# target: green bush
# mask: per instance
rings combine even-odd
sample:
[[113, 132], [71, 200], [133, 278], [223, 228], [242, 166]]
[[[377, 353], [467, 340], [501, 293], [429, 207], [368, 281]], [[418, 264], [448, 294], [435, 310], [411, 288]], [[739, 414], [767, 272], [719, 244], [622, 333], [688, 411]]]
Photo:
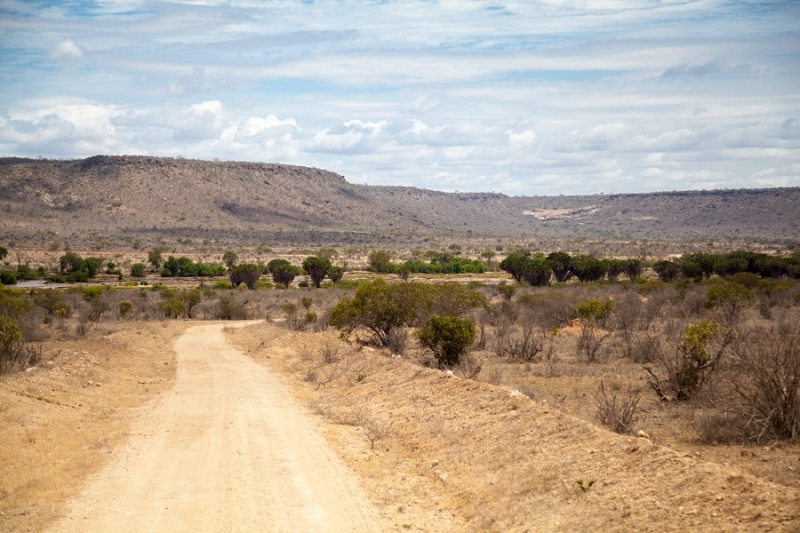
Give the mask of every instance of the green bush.
[[759, 287], [761, 283], [761, 279], [759, 275], [749, 272], [739, 272], [730, 277], [729, 280], [730, 282], [739, 284], [749, 289], [753, 289]]
[[15, 273], [10, 271], [0, 271], [0, 284], [5, 285], [13, 285], [17, 283], [17, 278]]
[[89, 275], [87, 271], [80, 271], [70, 272], [66, 277], [66, 281], [71, 283], [84, 282], [89, 282]]
[[557, 282], [562, 283], [567, 281], [574, 275], [572, 270], [571, 259], [570, 255], [564, 252], [553, 252], [547, 256], [547, 260], [552, 270]]
[[133, 277], [146, 277], [146, 265], [142, 263], [134, 263], [131, 267], [131, 271], [130, 275]]
[[451, 316], [433, 315], [422, 328], [415, 333], [422, 345], [431, 350], [440, 367], [447, 367], [457, 365], [461, 356], [474, 341], [476, 336], [474, 325], [470, 319]]
[[232, 284], [227, 280], [217, 280], [213, 285], [214, 290], [215, 289], [230, 289], [232, 288]]
[[90, 301], [98, 299], [102, 294], [104, 290], [103, 286], [88, 286], [84, 287], [82, 291], [83, 297], [86, 301]]
[[32, 269], [26, 265], [20, 265], [17, 270], [16, 276], [17, 280], [35, 280], [41, 278], [40, 273], [36, 270]]
[[179, 297], [174, 297], [158, 303], [158, 306], [166, 318], [178, 318], [187, 314], [188, 312], [188, 307], [185, 301]]
[[512, 284], [508, 284], [507, 285], [505, 281], [501, 281], [496, 287], [497, 292], [507, 300], [511, 300], [513, 296], [517, 289], [517, 286]]
[[119, 312], [122, 317], [126, 317], [132, 311], [133, 307], [132, 303], [128, 301], [121, 301], [118, 306]]
[[576, 306], [573, 312], [573, 318], [584, 318], [598, 320], [606, 319], [616, 308], [616, 303], [611, 299], [609, 298], [604, 301], [593, 299], [582, 301]]
[[640, 260], [636, 259], [628, 259], [623, 261], [623, 269], [624, 273], [628, 276], [630, 281], [636, 280], [642, 273], [642, 264]]
[[394, 328], [412, 325], [430, 314], [449, 315], [461, 314], [473, 308], [487, 305], [484, 296], [476, 291], [457, 283], [447, 283], [433, 285], [414, 282], [389, 284], [385, 280], [379, 279], [372, 282], [363, 283], [359, 285], [353, 298], [344, 298], [332, 309], [329, 324], [347, 334], [363, 327], [370, 332], [377, 343], [387, 345], [389, 332]]
[[381, 250], [377, 250], [370, 253], [368, 257], [369, 265], [369, 269], [374, 272], [383, 273], [391, 273], [394, 271], [394, 267], [391, 262], [391, 256], [388, 252]]
[[255, 287], [257, 289], [270, 289], [274, 287], [274, 285], [265, 279], [261, 278], [256, 282]]
[[725, 281], [710, 285], [707, 292], [706, 307], [711, 308], [719, 307], [727, 318], [731, 320], [735, 319], [743, 309], [755, 299], [755, 296], [751, 290], [743, 285], [729, 281]]
[[328, 278], [335, 284], [339, 282], [342, 278], [345, 270], [341, 267], [335, 266], [331, 266], [327, 273]]

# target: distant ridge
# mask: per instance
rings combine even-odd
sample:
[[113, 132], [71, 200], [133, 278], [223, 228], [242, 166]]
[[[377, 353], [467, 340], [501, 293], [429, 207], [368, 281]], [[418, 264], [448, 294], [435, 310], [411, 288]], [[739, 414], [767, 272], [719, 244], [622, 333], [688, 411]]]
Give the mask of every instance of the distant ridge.
[[14, 157], [0, 158], [0, 239], [42, 247], [64, 242], [125, 247], [154, 241], [257, 244], [265, 242], [299, 244], [407, 244], [444, 236], [471, 238], [520, 238], [665, 239], [670, 240], [745, 239], [791, 244], [800, 241], [800, 188], [676, 191], [636, 194], [512, 197], [499, 193], [449, 193], [411, 187], [368, 186], [349, 183], [342, 175], [321, 169], [270, 163], [224, 162], [138, 156], [98, 156], [75, 160], [43, 160]]

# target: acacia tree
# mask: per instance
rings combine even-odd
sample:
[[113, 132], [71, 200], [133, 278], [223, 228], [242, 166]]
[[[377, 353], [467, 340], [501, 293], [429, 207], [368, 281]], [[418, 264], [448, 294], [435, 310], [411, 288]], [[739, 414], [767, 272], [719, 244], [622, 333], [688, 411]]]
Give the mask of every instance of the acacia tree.
[[322, 281], [325, 277], [331, 267], [330, 261], [324, 258], [314, 256], [310, 256], [304, 260], [302, 267], [309, 276], [316, 287], [319, 288]]
[[391, 262], [391, 256], [388, 251], [377, 250], [370, 253], [368, 260], [369, 260], [370, 270], [380, 273], [391, 273], [393, 270], [393, 266]]
[[228, 269], [232, 270], [236, 263], [238, 259], [238, 255], [234, 251], [230, 249], [226, 249], [223, 254], [222, 259]]
[[162, 254], [164, 250], [162, 247], [154, 247], [148, 254], [148, 261], [153, 267], [157, 271], [161, 270], [161, 267], [164, 262]]

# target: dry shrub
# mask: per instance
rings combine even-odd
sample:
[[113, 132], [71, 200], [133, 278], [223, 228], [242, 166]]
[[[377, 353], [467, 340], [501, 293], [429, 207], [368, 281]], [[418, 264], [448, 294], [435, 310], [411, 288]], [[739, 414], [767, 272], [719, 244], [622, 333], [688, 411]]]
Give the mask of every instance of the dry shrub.
[[651, 363], [659, 359], [661, 355], [662, 349], [661, 339], [655, 329], [643, 333], [627, 332], [622, 332], [621, 339], [621, 343], [623, 355], [635, 363]]
[[536, 361], [538, 354], [542, 352], [545, 346], [546, 334], [541, 332], [536, 332], [531, 328], [522, 327], [520, 334], [510, 335], [505, 338], [503, 345], [498, 351], [508, 358], [528, 362], [532, 362]]
[[576, 349], [576, 354], [579, 358], [583, 358], [588, 362], [595, 362], [603, 354], [600, 350], [604, 342], [610, 335], [610, 333], [602, 330], [594, 320], [588, 319], [581, 320], [581, 333], [577, 340]]
[[455, 372], [460, 376], [466, 379], [476, 379], [478, 375], [482, 370], [482, 366], [478, 358], [472, 354], [468, 353], [461, 357], [459, 363], [455, 368]]
[[704, 314], [706, 307], [706, 290], [704, 286], [699, 285], [686, 291], [681, 299], [676, 302], [676, 306], [681, 316], [687, 319], [699, 317]]
[[392, 354], [397, 355], [404, 355], [407, 348], [409, 337], [409, 333], [407, 328], [399, 327], [392, 327], [386, 335], [387, 346]]
[[340, 359], [339, 354], [339, 345], [334, 343], [328, 342], [323, 346], [321, 354], [324, 362], [329, 364], [337, 362]]
[[640, 398], [639, 394], [626, 400], [620, 399], [615, 395], [611, 395], [610, 397], [606, 394], [603, 381], [600, 384], [599, 394], [595, 398], [597, 409], [597, 416], [600, 422], [613, 431], [620, 434], [628, 434], [632, 433], [634, 427], [636, 410]]
[[780, 334], [775, 327], [756, 336], [739, 351], [732, 380], [732, 385], [738, 400], [740, 420], [744, 422], [743, 430], [747, 437], [758, 442], [765, 440], [791, 440], [800, 436], [800, 326], [796, 322], [789, 334]]
[[661, 351], [658, 358], [660, 369], [655, 371], [648, 367], [643, 367], [649, 375], [648, 384], [659, 396], [662, 400], [674, 399], [687, 400], [692, 398], [711, 382], [719, 369], [722, 358], [730, 344], [734, 341], [736, 334], [735, 330], [728, 328], [724, 330], [715, 322], [707, 320], [689, 325], [682, 341], [673, 352]]

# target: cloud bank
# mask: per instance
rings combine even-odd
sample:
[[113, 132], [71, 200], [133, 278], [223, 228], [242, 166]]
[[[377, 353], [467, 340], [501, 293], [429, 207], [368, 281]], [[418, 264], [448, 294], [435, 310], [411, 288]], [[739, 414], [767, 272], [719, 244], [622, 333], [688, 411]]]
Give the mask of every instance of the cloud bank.
[[728, 187], [800, 186], [800, 79], [798, 75], [800, 5], [795, 2], [737, 2], [721, 0], [546, 1], [412, 1], [204, 2], [128, 0], [62, 4], [6, 2], [1, 12], [5, 36], [0, 41], [0, 74], [5, 83], [0, 125], [0, 154], [67, 158], [122, 153], [282, 162], [329, 168], [358, 183], [412, 185], [436, 189], [497, 191], [513, 194], [605, 193]]

